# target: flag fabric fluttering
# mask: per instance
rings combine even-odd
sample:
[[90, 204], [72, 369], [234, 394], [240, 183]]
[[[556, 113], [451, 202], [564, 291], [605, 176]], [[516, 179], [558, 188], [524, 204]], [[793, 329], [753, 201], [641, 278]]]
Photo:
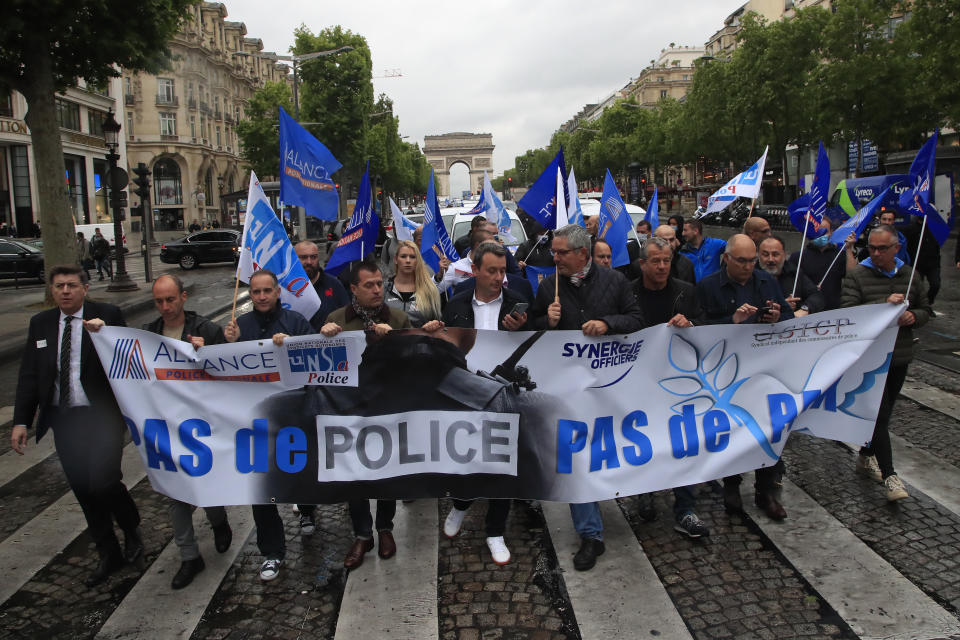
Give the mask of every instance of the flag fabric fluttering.
[[303, 206], [307, 215], [326, 220], [336, 220], [339, 214], [339, 197], [331, 175], [342, 167], [329, 150], [311, 134], [279, 107], [279, 138], [281, 154], [280, 181], [280, 201], [287, 205]]
[[935, 178], [936, 149], [939, 131], [937, 131], [921, 148], [910, 167], [909, 173], [913, 181], [913, 185], [900, 195], [899, 205], [908, 215], [926, 216], [929, 229], [941, 246], [945, 243], [950, 231], [948, 222], [930, 201]]
[[579, 201], [579, 195], [573, 167], [571, 166], [569, 170], [569, 175], [567, 181], [568, 211], [568, 222], [574, 224], [581, 226], [585, 226], [585, 220], [582, 212], [582, 208]]
[[368, 164], [362, 178], [354, 210], [350, 220], [335, 248], [325, 268], [326, 272], [335, 275], [351, 262], [361, 260], [375, 250], [375, 244], [379, 234], [380, 222], [373, 206]]
[[760, 190], [768, 148], [767, 147], [760, 159], [749, 168], [732, 179], [708, 198], [708, 205], [705, 213], [720, 211], [733, 202], [737, 197], [756, 198]]
[[[566, 169], [562, 148], [518, 203], [518, 207], [522, 209], [530, 215], [546, 229], [557, 229], [557, 170], [562, 175], [566, 175]], [[569, 200], [569, 196], [565, 193], [564, 202], [564, 208]]]
[[651, 231], [655, 231], [659, 225], [658, 200], [658, 187], [655, 187], [654, 192], [650, 200], [644, 219], [651, 224]]
[[614, 267], [625, 265], [630, 263], [627, 247], [627, 242], [632, 222], [625, 205], [609, 170], [607, 169], [598, 220], [597, 238], [605, 240], [610, 246], [612, 259], [611, 264]]
[[248, 284], [251, 274], [262, 269], [268, 269], [276, 275], [281, 289], [280, 303], [283, 307], [300, 313], [307, 318], [311, 318], [321, 306], [319, 298], [296, 254], [282, 223], [276, 215], [255, 174], [251, 171], [246, 213], [243, 230], [241, 254], [237, 266], [236, 278]]
[[819, 144], [818, 156], [813, 181], [808, 191], [788, 205], [788, 210], [791, 222], [802, 234], [805, 230], [807, 238], [817, 238], [827, 231], [821, 227], [827, 206], [830, 182], [830, 168], [828, 155], [821, 140]]
[[485, 204], [483, 211], [488, 221], [492, 222], [497, 225], [499, 236], [508, 244], [514, 245], [519, 243], [512, 233], [512, 223], [507, 210], [493, 188], [492, 184], [486, 171], [484, 171], [484, 181], [483, 188], [481, 192], [481, 203]]
[[393, 227], [395, 238], [399, 241], [413, 241], [413, 233], [416, 229], [417, 225], [406, 217], [392, 198], [389, 198], [393, 223]]
[[527, 279], [530, 283], [535, 297], [541, 281], [545, 278], [555, 274], [556, 272], [556, 267], [554, 266], [547, 267], [543, 266], [540, 267], [527, 264], [524, 268], [524, 272]]
[[556, 212], [556, 229], [559, 229], [570, 224], [567, 210], [565, 193], [566, 189], [566, 182], [561, 170], [558, 166], [556, 180], [556, 204], [555, 208]]
[[878, 212], [881, 204], [889, 191], [890, 187], [887, 188], [863, 207], [853, 216], [831, 233], [830, 241], [834, 244], [842, 246], [846, 238], [853, 232], [858, 239], [870, 222]]
[[442, 220], [434, 183], [434, 173], [432, 168], [430, 178], [425, 205], [425, 211], [422, 236], [421, 237], [421, 254], [425, 262], [436, 273], [439, 269], [440, 259], [445, 257], [452, 262], [460, 259], [450, 239]]

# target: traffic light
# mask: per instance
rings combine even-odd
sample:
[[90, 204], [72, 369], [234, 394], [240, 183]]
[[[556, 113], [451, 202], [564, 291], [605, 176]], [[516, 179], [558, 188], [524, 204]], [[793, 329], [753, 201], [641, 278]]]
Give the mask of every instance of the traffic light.
[[512, 177], [508, 177], [507, 180], [509, 186], [512, 186]]
[[143, 200], [149, 199], [150, 189], [149, 168], [143, 163], [139, 163], [137, 167], [132, 170], [137, 177], [133, 181], [137, 188], [133, 191]]

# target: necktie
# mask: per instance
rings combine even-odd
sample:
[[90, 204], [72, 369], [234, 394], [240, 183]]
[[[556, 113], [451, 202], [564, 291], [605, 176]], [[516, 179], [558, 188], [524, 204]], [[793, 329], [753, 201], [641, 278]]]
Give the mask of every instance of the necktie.
[[71, 397], [70, 387], [71, 377], [71, 366], [72, 324], [73, 316], [66, 316], [64, 319], [65, 324], [61, 341], [60, 358], [59, 383], [59, 405], [61, 409], [65, 409], [70, 405]]

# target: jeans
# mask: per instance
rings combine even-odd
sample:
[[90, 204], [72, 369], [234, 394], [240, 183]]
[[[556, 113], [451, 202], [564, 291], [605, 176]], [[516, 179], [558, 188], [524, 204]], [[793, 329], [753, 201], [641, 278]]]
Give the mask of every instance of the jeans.
[[[174, 533], [174, 539], [178, 547], [182, 561], [188, 561], [200, 557], [199, 547], [197, 543], [192, 519], [192, 515], [196, 507], [187, 503], [171, 499], [168, 510]], [[219, 506], [205, 508], [206, 516], [212, 527], [218, 527], [227, 522], [227, 515], [224, 507]]]
[[883, 479], [895, 474], [892, 456], [892, 451], [888, 427], [894, 404], [904, 383], [907, 372], [908, 365], [893, 365], [889, 369], [871, 441], [868, 445], [860, 448], [860, 454], [867, 456], [875, 454]]
[[[485, 519], [485, 529], [487, 537], [499, 537], [504, 535], [507, 521], [512, 501], [511, 499], [488, 499], [488, 508]], [[474, 500], [466, 500], [454, 499], [453, 504], [455, 508], [462, 511], [466, 511], [473, 504]]]
[[576, 531], [581, 538], [590, 539], [603, 540], [603, 523], [599, 503], [595, 502], [589, 503], [571, 503], [569, 506], [574, 526]]
[[673, 489], [674, 499], [673, 511], [675, 520], [679, 522], [686, 514], [694, 513], [695, 502], [694, 485], [678, 487]]
[[[370, 508], [369, 500], [352, 500], [348, 502], [349, 511], [353, 526], [355, 537], [363, 539], [372, 539], [374, 522]], [[393, 529], [393, 518], [396, 512], [396, 500], [377, 500], [376, 527], [377, 531]]]
[[275, 504], [252, 505], [252, 511], [256, 527], [258, 549], [265, 558], [282, 560], [285, 555], [285, 535], [283, 523]]
[[112, 278], [113, 274], [111, 261], [109, 257], [96, 259], [96, 268], [98, 272], [98, 275], [102, 277], [104, 271], [106, 271], [108, 277]]

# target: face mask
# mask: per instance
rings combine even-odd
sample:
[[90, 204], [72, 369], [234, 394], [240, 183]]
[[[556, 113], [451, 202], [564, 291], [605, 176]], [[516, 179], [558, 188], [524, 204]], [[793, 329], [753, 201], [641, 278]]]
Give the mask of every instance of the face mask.
[[811, 240], [811, 244], [815, 247], [820, 248], [826, 247], [829, 241], [830, 233], [826, 233]]
[[670, 225], [671, 227], [675, 232], [676, 234], [678, 231], [678, 227], [675, 225]]
[[646, 234], [638, 233], [638, 238], [640, 243], [642, 243], [646, 241], [649, 236]]

